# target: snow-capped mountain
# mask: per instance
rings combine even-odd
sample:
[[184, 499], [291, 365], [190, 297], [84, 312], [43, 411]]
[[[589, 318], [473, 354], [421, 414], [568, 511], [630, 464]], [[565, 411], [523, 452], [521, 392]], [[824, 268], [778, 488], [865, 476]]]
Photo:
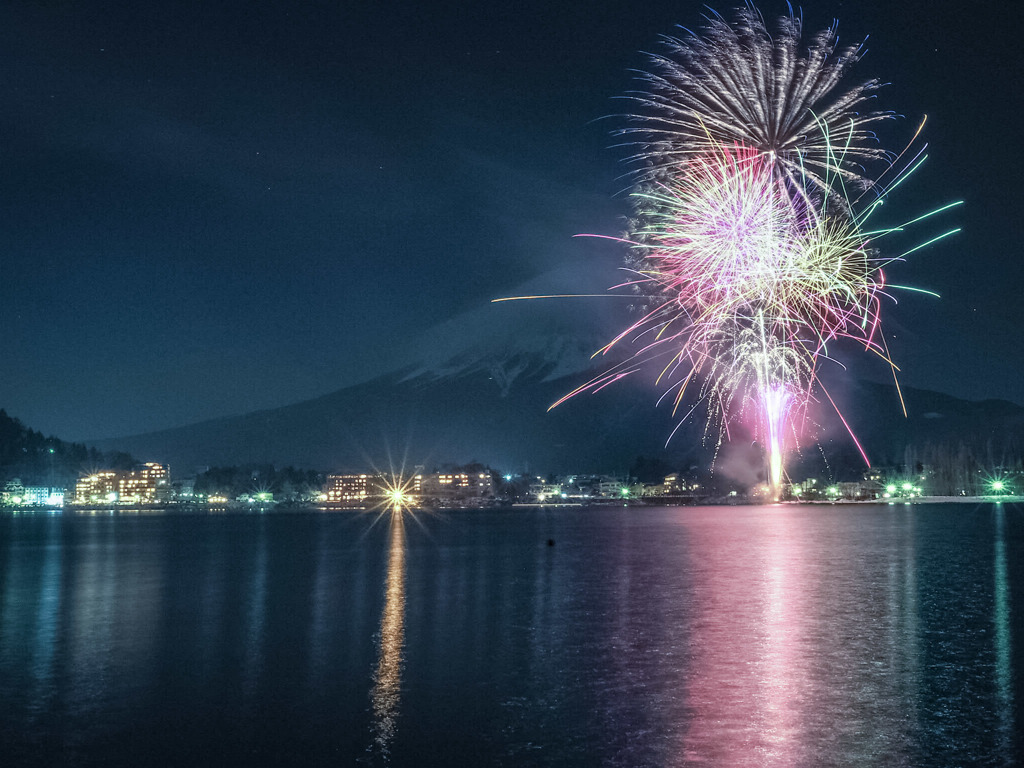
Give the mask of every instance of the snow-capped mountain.
[[[535, 466], [550, 470], [593, 467], [624, 470], [639, 452], [660, 452], [668, 432], [665, 409], [656, 411], [652, 394], [636, 395], [647, 385], [637, 382], [612, 395], [583, 396], [548, 413], [548, 406], [610, 363], [607, 358], [594, 361], [591, 356], [609, 340], [628, 307], [623, 298], [556, 298], [489, 303], [391, 345], [383, 371], [326, 395], [292, 405], [142, 435], [99, 441], [96, 445], [116, 445], [141, 457], [168, 462], [186, 472], [198, 466], [259, 461], [336, 469], [386, 463], [388, 453], [404, 455], [413, 463], [481, 461], [512, 469]], [[520, 295], [541, 293], [537, 285], [526, 285]], [[542, 288], [558, 284], [557, 275]]]

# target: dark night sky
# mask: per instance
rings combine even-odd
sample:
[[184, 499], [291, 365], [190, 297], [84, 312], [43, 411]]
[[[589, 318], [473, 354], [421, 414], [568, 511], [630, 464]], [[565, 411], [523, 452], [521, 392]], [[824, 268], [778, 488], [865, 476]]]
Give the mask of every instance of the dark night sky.
[[[74, 440], [128, 434], [289, 403], [336, 389], [371, 372], [399, 341], [560, 265], [577, 263], [604, 286], [618, 281], [610, 248], [570, 237], [579, 232], [617, 233], [629, 205], [621, 194], [622, 152], [610, 148], [616, 101], [661, 34], [701, 24], [698, 2], [347, 3], [343, 2], [32, 2], [2, 4], [0, 110], [0, 405], [33, 427]], [[957, 225], [964, 232], [890, 270], [891, 280], [938, 291], [942, 300], [906, 294], [885, 318], [905, 383], [970, 398], [1000, 397], [1024, 403], [1024, 347], [1019, 320], [1022, 277], [1020, 119], [1024, 81], [1017, 39], [1023, 26], [1021, 3], [845, 2], [805, 4], [808, 31], [839, 19], [843, 41], [869, 36], [869, 52], [852, 75], [886, 79], [880, 105], [905, 114], [886, 146], [902, 146], [925, 112], [931, 159], [891, 205], [894, 219], [962, 198], [966, 206], [910, 235], [922, 239]], [[774, 3], [760, 6], [768, 18], [786, 9]]]

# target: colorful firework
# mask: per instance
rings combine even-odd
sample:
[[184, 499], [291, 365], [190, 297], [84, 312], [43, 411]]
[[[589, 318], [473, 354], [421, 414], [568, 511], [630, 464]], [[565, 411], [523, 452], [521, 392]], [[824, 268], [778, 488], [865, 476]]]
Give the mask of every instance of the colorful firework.
[[[625, 240], [630, 246], [628, 286], [645, 299], [642, 316], [601, 351], [627, 340], [639, 347], [630, 359], [567, 395], [551, 407], [585, 390], [596, 391], [660, 358], [664, 366], [661, 375], [678, 408], [690, 383], [698, 381], [699, 397], [718, 418], [720, 442], [731, 420], [753, 411], [757, 434], [765, 447], [769, 481], [774, 498], [780, 495], [788, 435], [799, 436], [798, 425], [816, 388], [818, 367], [832, 341], [851, 337], [892, 364], [879, 329], [881, 298], [886, 295], [884, 265], [874, 242], [901, 227], [872, 230], [866, 225], [884, 197], [924, 161], [920, 154], [897, 170], [892, 162], [880, 178], [871, 179], [858, 163], [886, 157], [863, 127], [890, 114], [856, 111], [879, 85], [872, 80], [829, 99], [843, 74], [859, 58], [859, 45], [836, 52], [835, 26], [815, 36], [801, 56], [799, 20], [784, 17], [773, 40], [756, 10], [745, 7], [731, 26], [717, 16], [711, 18], [704, 38], [668, 39], [671, 57], [654, 57], [658, 73], [644, 76], [651, 90], [631, 97], [649, 109], [628, 132], [644, 136], [636, 157], [645, 167], [636, 184], [637, 218]], [[862, 207], [846, 193], [848, 181], [872, 190], [872, 200]], [[887, 188], [879, 180], [892, 171]]]
[[706, 151], [709, 141], [725, 146], [740, 144], [764, 153], [778, 174], [803, 187], [808, 181], [821, 188], [828, 188], [826, 177], [836, 174], [866, 186], [871, 183], [860, 164], [888, 156], [875, 142], [869, 125], [891, 117], [893, 113], [863, 109], [881, 84], [871, 79], [846, 90], [838, 90], [839, 83], [862, 55], [862, 43], [839, 48], [836, 24], [815, 34], [802, 47], [802, 20], [792, 15], [779, 19], [777, 33], [771, 34], [755, 7], [738, 8], [732, 25], [715, 13], [708, 17], [702, 36], [689, 32], [683, 37], [664, 36], [665, 54], [651, 55], [652, 71], [642, 75], [646, 88], [628, 95], [640, 108], [628, 116], [632, 124], [620, 132], [639, 145], [635, 157], [654, 178]]
[[855, 225], [809, 205], [805, 197], [792, 197], [763, 152], [738, 145], [693, 158], [655, 191], [638, 195], [656, 208], [643, 230], [636, 233], [633, 248], [640, 252], [632, 285], [653, 300], [653, 308], [606, 347], [606, 351], [625, 338], [642, 342], [633, 362], [668, 356], [661, 378], [672, 383], [677, 407], [691, 381], [700, 380], [701, 395], [727, 426], [731, 414], [752, 411], [760, 414], [758, 431], [768, 449], [771, 486], [777, 491], [781, 485], [784, 438], [790, 409], [804, 405], [811, 394], [817, 355], [838, 335], [857, 335], [869, 343], [875, 328], [878, 289], [873, 262]]

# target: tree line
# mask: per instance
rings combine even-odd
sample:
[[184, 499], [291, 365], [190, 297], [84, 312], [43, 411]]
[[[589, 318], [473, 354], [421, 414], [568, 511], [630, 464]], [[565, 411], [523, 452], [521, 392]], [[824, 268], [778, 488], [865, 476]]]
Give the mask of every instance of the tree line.
[[72, 488], [79, 477], [100, 469], [130, 469], [138, 463], [130, 454], [123, 452], [105, 452], [77, 443], [67, 442], [26, 427], [21, 421], [8, 415], [4, 409], [0, 409], [0, 483], [19, 477], [24, 485]]

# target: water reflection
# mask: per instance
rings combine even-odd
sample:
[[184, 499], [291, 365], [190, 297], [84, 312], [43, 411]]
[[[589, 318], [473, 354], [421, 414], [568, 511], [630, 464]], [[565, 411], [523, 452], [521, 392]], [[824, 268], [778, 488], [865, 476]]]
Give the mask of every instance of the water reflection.
[[399, 711], [404, 638], [405, 592], [405, 533], [403, 513], [397, 508], [391, 513], [390, 526], [389, 551], [386, 582], [385, 603], [380, 626], [380, 646], [371, 695], [373, 718], [374, 747], [386, 763], [389, 759], [391, 744], [394, 738]]
[[799, 765], [807, 720], [805, 709], [816, 693], [813, 675], [814, 654], [808, 653], [816, 633], [812, 593], [818, 577], [816, 563], [808, 555], [799, 524], [788, 515], [769, 508], [751, 514], [742, 530], [720, 525], [704, 517], [687, 519], [699, 559], [694, 575], [695, 615], [692, 664], [687, 671], [686, 692], [693, 715], [687, 730], [684, 761], [736, 766]]
[[[24, 627], [27, 641], [23, 647], [24, 653], [21, 659], [27, 673], [24, 688], [29, 711], [35, 716], [44, 711], [49, 699], [53, 694], [52, 679], [60, 626], [60, 587], [62, 567], [60, 545], [60, 520], [45, 520], [40, 545], [42, 563], [39, 565], [36, 548], [20, 548], [11, 560], [10, 567], [0, 574], [0, 584], [5, 583], [4, 575], [8, 576], [6, 588], [0, 598], [0, 644], [6, 639], [13, 640], [20, 634], [19, 629]], [[3, 610], [3, 606], [20, 606], [22, 610]]]
[[[263, 670], [265, 658], [267, 597], [268, 589], [268, 542], [265, 518], [259, 518], [258, 523], [259, 538], [256, 544], [257, 550], [244, 597], [245, 611], [245, 642], [242, 650], [243, 658], [243, 692], [246, 702], [255, 702]], [[222, 584], [217, 592], [222, 597], [226, 594]]]
[[[821, 765], [824, 757], [839, 754], [855, 765], [896, 765], [912, 763], [918, 726], [913, 705], [919, 698], [915, 676], [916, 621], [908, 614], [916, 610], [915, 598], [913, 537], [897, 535], [908, 520], [875, 511], [869, 527], [856, 517], [843, 518], [800, 509], [762, 508], [736, 513], [734, 525], [724, 525], [709, 515], [684, 517], [694, 543], [692, 661], [685, 671], [685, 692], [692, 715], [687, 726], [683, 762], [738, 766]], [[844, 543], [859, 535], [856, 547]]]
[[1012, 642], [1010, 626], [1009, 589], [1007, 573], [1005, 538], [1005, 515], [1003, 505], [999, 502], [995, 507], [994, 598], [994, 611], [997, 695], [998, 701], [997, 714], [1003, 754], [1008, 754], [1013, 734], [1013, 706], [1011, 652]]
[[0, 742], [9, 765], [100, 765], [122, 768], [196, 764], [196, 754], [222, 765], [481, 765], [650, 766], [829, 766], [1008, 765], [1021, 763], [1024, 685], [1020, 622], [1024, 603], [1024, 515], [1011, 506], [846, 507], [453, 512], [429, 547], [412, 546], [402, 514], [387, 513], [369, 537], [360, 514], [141, 518], [86, 516], [57, 520], [0, 518]]
[[808, 678], [808, 665], [804, 655], [808, 631], [803, 624], [811, 609], [806, 600], [811, 581], [805, 574], [807, 563], [801, 548], [802, 542], [791, 517], [773, 514], [774, 534], [765, 538], [764, 578], [762, 587], [763, 615], [763, 633], [760, 652], [761, 678], [756, 699], [764, 742], [759, 759], [763, 765], [794, 765], [793, 758], [802, 742], [804, 719], [801, 711], [807, 691], [813, 689], [813, 683]]

